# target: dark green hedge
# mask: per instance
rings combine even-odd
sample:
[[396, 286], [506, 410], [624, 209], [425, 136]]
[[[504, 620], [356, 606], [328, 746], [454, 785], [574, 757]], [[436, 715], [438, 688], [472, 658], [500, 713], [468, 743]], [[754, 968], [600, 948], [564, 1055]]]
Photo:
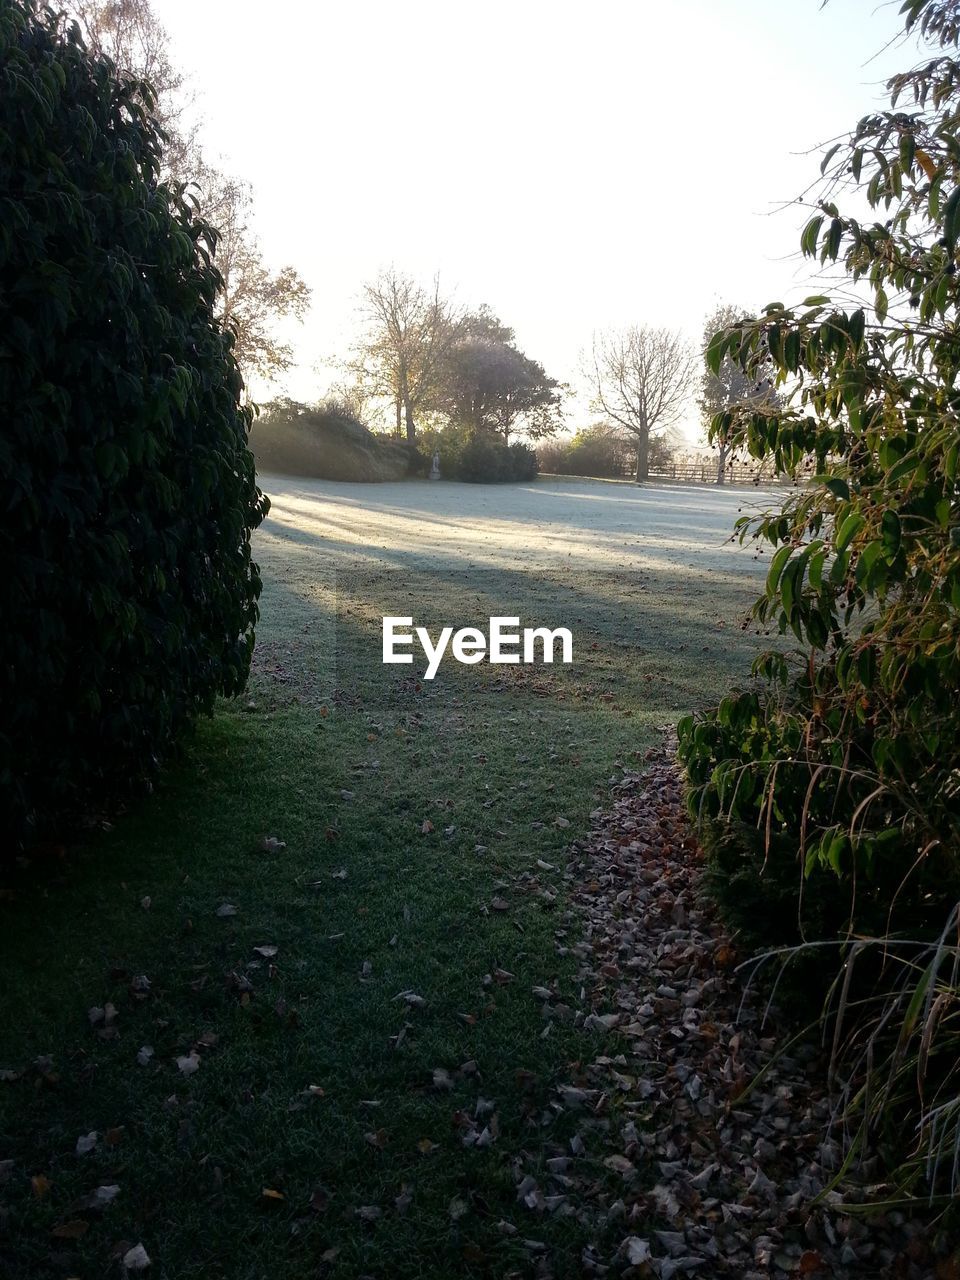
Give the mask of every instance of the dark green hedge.
[[240, 405], [242, 385], [231, 344], [213, 316], [219, 278], [210, 259], [211, 234], [186, 201], [159, 179], [163, 138], [143, 104], [150, 92], [85, 51], [76, 29], [29, 0], [5, 0], [0, 9], [0, 498], [0, 807], [19, 840], [49, 819], [154, 771], [184, 727], [223, 694], [239, 693], [247, 677], [261, 581], [250, 554], [250, 533], [266, 512], [247, 445], [250, 413]]
[[530, 481], [536, 477], [538, 469], [537, 457], [534, 451], [522, 443], [506, 445], [496, 436], [476, 433], [467, 435], [465, 439], [454, 436], [453, 447], [445, 442], [441, 444], [441, 463], [444, 473], [462, 481], [477, 483], [496, 483]]

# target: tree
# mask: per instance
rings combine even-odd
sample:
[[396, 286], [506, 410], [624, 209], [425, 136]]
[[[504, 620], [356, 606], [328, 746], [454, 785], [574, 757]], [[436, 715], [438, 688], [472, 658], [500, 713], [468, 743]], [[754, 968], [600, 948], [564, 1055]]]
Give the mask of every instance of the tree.
[[[751, 376], [727, 355], [720, 364], [716, 373], [704, 362], [700, 378], [698, 403], [707, 427], [718, 414], [739, 406], [766, 404], [770, 406], [779, 401], [773, 382], [774, 371], [772, 367], [762, 371], [763, 376], [756, 378]], [[703, 347], [705, 351], [714, 335], [719, 331], [733, 325], [746, 314], [744, 310], [729, 304], [721, 304], [707, 317], [704, 327]], [[718, 435], [714, 438], [717, 451], [717, 484], [724, 484], [727, 460], [731, 452], [731, 443], [727, 437]]]
[[204, 164], [199, 164], [196, 179], [196, 206], [206, 220], [217, 228], [215, 260], [223, 281], [219, 299], [219, 315], [224, 325], [234, 333], [234, 351], [238, 362], [247, 375], [254, 373], [270, 379], [288, 369], [293, 362], [292, 347], [278, 335], [275, 322], [287, 316], [302, 321], [309, 306], [311, 291], [291, 265], [272, 273], [266, 266], [252, 226], [253, 196], [251, 186]]
[[131, 82], [83, 46], [75, 29], [36, 0], [9, 0], [0, 11], [0, 184], [4, 209], [0, 224], [0, 461], [8, 498], [0, 531], [0, 808], [21, 839], [64, 810], [77, 810], [154, 772], [184, 729], [222, 694], [236, 695], [247, 681], [261, 579], [251, 556], [251, 535], [269, 506], [257, 487], [247, 438], [252, 412], [240, 404], [242, 382], [229, 339], [214, 315], [219, 280], [207, 253], [213, 233], [176, 189], [161, 181], [162, 135]]
[[695, 375], [695, 357], [692, 349], [681, 334], [661, 328], [634, 326], [626, 329], [595, 335], [586, 371], [593, 388], [593, 407], [604, 414], [633, 438], [635, 445], [638, 483], [648, 478], [652, 433], [663, 433], [678, 422], [687, 406]]
[[370, 394], [388, 398], [394, 407], [397, 435], [405, 429], [408, 444], [415, 444], [417, 436], [417, 417], [421, 412], [434, 409], [440, 401], [444, 369], [451, 349], [461, 334], [463, 322], [461, 314], [440, 293], [439, 278], [435, 278], [429, 290], [391, 267], [363, 288], [362, 312], [366, 330], [352, 367]]
[[67, 10], [79, 20], [87, 45], [98, 57], [111, 59], [121, 74], [142, 80], [146, 85], [136, 91], [166, 134], [162, 172], [176, 180], [187, 181], [195, 167], [199, 152], [195, 126], [188, 124], [187, 118], [192, 101], [185, 78], [171, 60], [167, 32], [154, 12], [150, 0], [70, 0]]
[[[736, 405], [716, 415], [710, 431], [805, 484], [796, 486], [779, 510], [740, 521], [740, 529], [775, 550], [755, 617], [797, 638], [798, 652], [764, 654], [755, 665], [760, 688], [729, 696], [708, 715], [683, 721], [679, 738], [691, 785], [690, 807], [734, 830], [765, 832], [739, 864], [753, 866], [756, 895], [770, 903], [792, 885], [793, 925], [838, 945], [831, 977], [843, 991], [836, 1007], [860, 1014], [855, 1031], [837, 1021], [826, 1038], [847, 1049], [845, 1089], [858, 1142], [880, 1128], [916, 1136], [915, 1160], [900, 1183], [926, 1176], [930, 1189], [958, 1195], [956, 1152], [960, 1143], [956, 1021], [941, 1016], [959, 1007], [957, 929], [960, 906], [960, 311], [960, 3], [956, 0], [905, 0], [905, 30], [920, 33], [932, 52], [916, 67], [889, 80], [890, 108], [867, 115], [823, 156], [823, 182], [799, 242], [804, 256], [843, 268], [851, 288], [834, 298], [820, 290], [793, 308], [775, 304], [716, 333], [706, 355], [715, 374], [727, 357], [756, 381], [772, 366], [785, 403]], [[873, 967], [850, 941], [854, 933], [884, 939]], [[753, 929], [776, 916], [755, 910]], [[865, 967], [879, 985], [864, 987]], [[817, 474], [804, 473], [812, 454]], [[769, 945], [789, 940], [779, 930]]]
[[288, 316], [302, 321], [309, 306], [310, 290], [291, 265], [274, 272], [267, 267], [252, 225], [253, 197], [251, 185], [226, 174], [204, 160], [195, 131], [186, 124], [189, 102], [184, 78], [170, 59], [168, 36], [148, 0], [73, 0], [73, 9], [80, 20], [88, 43], [96, 53], [113, 61], [120, 72], [143, 82], [133, 92], [154, 113], [167, 136], [163, 171], [168, 180], [181, 186], [200, 214], [217, 232], [213, 254], [222, 279], [218, 312], [223, 324], [234, 333], [234, 352], [244, 374], [271, 378], [291, 367], [292, 347], [277, 335], [276, 322]]
[[512, 431], [522, 425], [527, 435], [536, 439], [552, 434], [559, 428], [560, 383], [547, 375], [540, 364], [517, 349], [513, 333], [486, 306], [461, 320], [459, 336], [448, 349], [440, 378], [439, 405], [454, 424], [476, 432], [493, 432], [501, 434], [507, 444]]

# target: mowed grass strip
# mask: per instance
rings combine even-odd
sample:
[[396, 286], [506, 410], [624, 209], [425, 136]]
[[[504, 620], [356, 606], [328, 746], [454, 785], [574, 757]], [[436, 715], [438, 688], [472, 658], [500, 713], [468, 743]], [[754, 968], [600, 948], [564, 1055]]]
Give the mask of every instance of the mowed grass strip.
[[[312, 581], [279, 558], [268, 562], [261, 641], [248, 711], [241, 701], [202, 726], [157, 793], [58, 861], [29, 868], [3, 906], [4, 1008], [0, 1065], [18, 1076], [0, 1085], [0, 1158], [13, 1161], [0, 1193], [7, 1217], [0, 1258], [10, 1277], [107, 1274], [116, 1251], [142, 1241], [159, 1276], [252, 1277], [502, 1275], [532, 1266], [524, 1238], [545, 1242], [557, 1275], [574, 1275], [589, 1232], [573, 1217], [535, 1218], [517, 1203], [511, 1157], [569, 1139], [577, 1120], [553, 1107], [552, 1082], [600, 1049], [592, 1037], [544, 1019], [530, 987], [555, 982], [575, 1003], [574, 962], [555, 948], [577, 940], [561, 896], [564, 854], [620, 765], [634, 766], [662, 724], [745, 670], [755, 642], [734, 626], [753, 591], [652, 572], [644, 580], [463, 571], [400, 576], [371, 567]], [[577, 659], [572, 669], [461, 667], [445, 662], [435, 683], [417, 679], [417, 668], [379, 666], [381, 613], [411, 612], [422, 625], [468, 625], [497, 612], [558, 625], [572, 606]], [[108, 1208], [94, 1213], [81, 1202], [100, 1185], [121, 1188]], [[489, 1146], [464, 1145], [475, 1122], [498, 1130]], [[616, 1181], [588, 1151], [583, 1167], [603, 1187]], [[116, 1006], [111, 1025], [90, 1026], [88, 1008]], [[77, 1138], [97, 1132], [94, 1150], [78, 1156]]]

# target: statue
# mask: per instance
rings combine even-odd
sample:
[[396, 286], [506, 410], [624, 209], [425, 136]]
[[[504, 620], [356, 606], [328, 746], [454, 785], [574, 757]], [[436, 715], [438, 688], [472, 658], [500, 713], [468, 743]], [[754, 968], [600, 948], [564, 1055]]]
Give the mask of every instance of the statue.
[[440, 458], [439, 451], [435, 449], [433, 456], [431, 470], [429, 474], [429, 479], [432, 481], [441, 479], [440, 466]]

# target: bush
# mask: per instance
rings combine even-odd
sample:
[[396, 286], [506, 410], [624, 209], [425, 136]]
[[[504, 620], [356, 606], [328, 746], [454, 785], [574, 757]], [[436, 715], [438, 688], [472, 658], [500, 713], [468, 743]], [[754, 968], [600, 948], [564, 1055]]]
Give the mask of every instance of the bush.
[[251, 447], [261, 470], [274, 471], [283, 474], [350, 482], [373, 482], [399, 480], [413, 474], [422, 474], [426, 461], [419, 451], [405, 441], [372, 433], [349, 407], [336, 400], [328, 400], [314, 407], [283, 400], [267, 406], [255, 422], [251, 436]]
[[[794, 916], [810, 939], [798, 954], [831, 956], [835, 979], [825, 1017], [858, 1140], [883, 1132], [916, 1137], [917, 1144], [900, 1174], [904, 1189], [944, 1181], [960, 1192], [960, 1094], [955, 1066], [960, 1036], [960, 951], [956, 944], [960, 896], [960, 433], [956, 389], [960, 360], [955, 324], [960, 298], [960, 29], [957, 0], [910, 0], [902, 6], [907, 32], [917, 27], [937, 55], [889, 81], [890, 109], [867, 116], [824, 157], [825, 190], [800, 239], [804, 255], [843, 268], [856, 289], [834, 299], [818, 293], [793, 310], [776, 303], [714, 335], [706, 354], [714, 374], [727, 358], [757, 384], [773, 370], [784, 401], [738, 405], [712, 419], [711, 440], [738, 449], [797, 483], [780, 510], [740, 520], [740, 529], [775, 548], [755, 617], [797, 638], [796, 654], [766, 653], [755, 663], [758, 691], [726, 697], [717, 708], [680, 724], [680, 750], [689, 774], [691, 806], [737, 841], [738, 830], [756, 833], [741, 849], [739, 866], [715, 850], [715, 865], [756, 886], [754, 936], [765, 927], [769, 944], [786, 885], [793, 883]], [[851, 216], [833, 201], [856, 189]]]
[[[537, 449], [540, 470], [551, 474], [605, 478], [620, 478], [632, 476], [636, 467], [636, 451], [634, 442], [604, 421], [579, 431], [571, 440], [544, 442]], [[669, 441], [661, 436], [650, 439], [648, 446], [648, 466], [654, 471], [666, 468], [672, 460], [672, 449]]]
[[5, 478], [5, 515], [1, 531], [0, 642], [0, 805], [20, 840], [58, 815], [154, 771], [186, 726], [221, 694], [237, 694], [246, 684], [261, 580], [251, 559], [250, 534], [266, 512], [247, 445], [249, 414], [239, 403], [242, 386], [231, 343], [213, 316], [219, 278], [210, 261], [212, 234], [181, 196], [160, 181], [162, 136], [145, 107], [150, 91], [86, 51], [75, 29], [31, 0], [15, 0], [0, 11], [0, 405], [0, 470]]
[[475, 435], [468, 440], [454, 460], [454, 475], [460, 480], [477, 483], [489, 483], [527, 481], [535, 478], [537, 471], [537, 461], [535, 453], [524, 444], [505, 445], [497, 439], [482, 435]]
[[439, 452], [441, 471], [444, 477], [474, 483], [526, 482], [534, 479], [538, 472], [538, 460], [535, 452], [523, 443], [506, 445], [498, 435], [488, 431], [478, 431], [450, 425], [441, 431], [430, 433], [425, 437], [424, 446], [428, 461], [435, 449]]

